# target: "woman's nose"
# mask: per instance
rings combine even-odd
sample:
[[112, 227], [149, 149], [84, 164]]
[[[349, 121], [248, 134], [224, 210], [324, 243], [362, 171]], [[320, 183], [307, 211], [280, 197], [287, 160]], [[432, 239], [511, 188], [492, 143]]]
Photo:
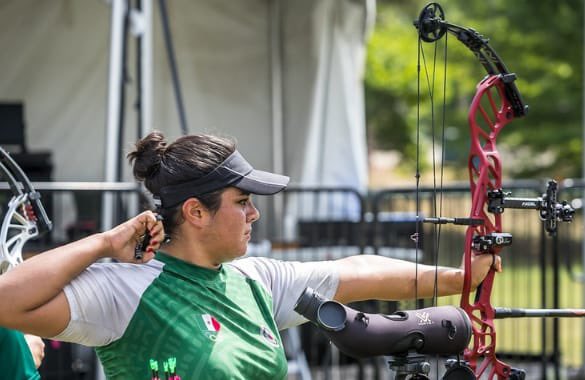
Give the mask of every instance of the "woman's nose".
[[250, 201], [248, 205], [248, 220], [252, 223], [256, 221], [260, 218], [260, 213], [251, 200]]

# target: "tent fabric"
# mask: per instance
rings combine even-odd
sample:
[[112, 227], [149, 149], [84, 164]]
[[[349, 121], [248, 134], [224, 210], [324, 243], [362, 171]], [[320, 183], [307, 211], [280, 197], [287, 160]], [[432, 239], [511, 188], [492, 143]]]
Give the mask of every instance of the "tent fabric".
[[[261, 169], [274, 170], [275, 155], [282, 155], [284, 174], [291, 176], [291, 185], [318, 186], [349, 186], [364, 191], [367, 184], [367, 158], [362, 80], [365, 42], [372, 18], [373, 0], [270, 0], [176, 0], [168, 2], [169, 16], [190, 133], [212, 132], [235, 137], [240, 150], [253, 166]], [[60, 181], [100, 181], [104, 178], [110, 11], [109, 2], [94, 0], [5, 0], [0, 8], [0, 47], [4, 53], [0, 57], [3, 74], [0, 78], [0, 101], [24, 101], [27, 145], [30, 151], [51, 151], [54, 165], [53, 179]], [[159, 11], [155, 8], [153, 22], [154, 28], [153, 129], [162, 130], [170, 140], [181, 134], [169, 68], [163, 42]], [[133, 107], [136, 99], [135, 56], [135, 39], [129, 38], [125, 129], [122, 138], [123, 154], [131, 148], [138, 135]], [[282, 111], [283, 147], [273, 145], [275, 98]], [[275, 95], [274, 72], [280, 73], [281, 93]], [[124, 164], [123, 180], [132, 180], [129, 166]], [[276, 53], [271, 42], [275, 37], [278, 43]]]
[[[34, 0], [6, 0], [0, 10], [0, 20], [3, 31], [0, 35], [1, 56], [0, 101], [23, 101], [26, 107], [27, 143], [30, 151], [49, 150], [53, 152], [56, 180], [101, 180], [103, 176], [105, 122], [109, 44], [109, 8], [107, 3], [94, 0], [41, 2]], [[285, 148], [285, 169], [298, 184], [364, 186], [367, 181], [362, 79], [367, 6], [361, 1], [300, 0], [282, 3], [281, 28]], [[251, 0], [234, 2], [229, 0], [199, 1], [169, 1], [169, 11], [190, 132], [215, 132], [236, 137], [243, 152], [258, 167], [271, 167], [271, 131], [268, 2]], [[154, 19], [155, 32], [154, 127], [174, 138], [180, 133], [157, 10]], [[122, 142], [127, 150], [137, 135], [132, 107], [134, 98], [134, 41], [130, 38], [126, 133]]]
[[299, 141], [290, 145], [303, 147], [302, 154], [296, 149], [288, 149], [286, 162], [290, 164], [291, 176], [304, 185], [313, 186], [346, 186], [364, 190], [367, 185], [367, 172], [365, 134], [365, 117], [362, 78], [366, 36], [369, 26], [365, 6], [362, 2], [332, 0], [315, 2], [309, 18], [305, 19], [301, 13], [292, 11], [287, 12], [286, 34], [291, 35], [295, 28], [299, 33], [299, 39], [287, 39], [285, 66], [285, 98], [289, 100], [286, 104], [285, 113], [290, 116], [286, 119], [286, 141]]
[[29, 151], [51, 151], [54, 167], [53, 179], [58, 180], [99, 180], [103, 178], [105, 115], [105, 103], [108, 49], [108, 7], [97, 1], [55, 1], [12, 0], [3, 2], [0, 8], [0, 48], [4, 53], [0, 55], [0, 66], [3, 72], [0, 78], [0, 102], [23, 101], [25, 106], [26, 142]]

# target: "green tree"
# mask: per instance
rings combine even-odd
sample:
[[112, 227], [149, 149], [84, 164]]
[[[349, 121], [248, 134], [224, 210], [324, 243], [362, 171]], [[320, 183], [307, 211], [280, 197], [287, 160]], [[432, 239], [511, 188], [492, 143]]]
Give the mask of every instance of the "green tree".
[[[502, 58], [510, 70], [518, 75], [517, 85], [530, 109], [529, 116], [511, 123], [502, 133], [498, 148], [506, 154], [506, 175], [516, 177], [580, 177], [582, 172], [583, 68], [583, 2], [579, 0], [564, 0], [540, 2], [525, 0], [508, 1], [445, 0], [441, 2], [449, 22], [475, 29], [490, 38], [490, 44]], [[401, 150], [406, 165], [414, 162], [418, 117], [420, 128], [421, 149], [430, 149], [432, 126], [430, 120], [434, 115], [436, 140], [441, 140], [444, 96], [446, 153], [446, 163], [463, 171], [469, 144], [466, 115], [477, 82], [486, 74], [470, 52], [452, 36], [447, 41], [447, 55], [444, 54], [444, 41], [437, 47], [425, 43], [421, 59], [420, 92], [417, 83], [417, 34], [412, 22], [426, 3], [413, 4], [396, 1], [379, 1], [376, 28], [369, 41], [365, 85], [369, 140], [372, 148]], [[434, 112], [430, 108], [428, 82], [434, 89]], [[416, 110], [420, 97], [420, 109]]]

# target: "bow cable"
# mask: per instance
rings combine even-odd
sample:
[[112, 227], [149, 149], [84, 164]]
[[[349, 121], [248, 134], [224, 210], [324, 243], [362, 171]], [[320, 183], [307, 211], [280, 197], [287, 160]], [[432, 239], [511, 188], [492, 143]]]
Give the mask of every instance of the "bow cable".
[[[421, 209], [420, 204], [420, 148], [421, 119], [420, 115], [421, 93], [421, 60], [424, 70], [430, 105], [430, 126], [432, 157], [433, 189], [431, 203], [431, 211], [434, 218], [442, 218], [443, 194], [445, 151], [446, 140], [445, 135], [447, 57], [447, 38], [445, 38], [443, 57], [443, 95], [441, 125], [441, 144], [439, 169], [437, 169], [436, 134], [435, 92], [437, 75], [436, 71], [438, 50], [438, 43], [434, 43], [432, 66], [432, 73], [429, 73], [425, 52], [423, 48], [422, 39], [419, 34], [418, 43], [417, 66], [417, 107], [416, 142], [416, 208], [417, 220], [415, 236], [416, 248], [415, 260], [416, 264], [415, 275], [415, 299], [418, 300], [418, 265], [420, 260], [419, 253], [420, 246], [418, 238], [421, 232], [419, 226]], [[441, 229], [440, 225], [434, 224], [434, 243], [432, 249], [433, 263], [435, 270], [432, 305], [436, 307], [438, 295], [438, 263]], [[439, 170], [439, 183], [437, 186], [437, 170]]]
[[[419, 225], [420, 217], [420, 131], [420, 113], [421, 99], [420, 92], [421, 58], [423, 63], [430, 105], [430, 122], [433, 191], [431, 201], [431, 212], [434, 218], [440, 218], [442, 214], [444, 166], [445, 158], [445, 125], [447, 58], [447, 38], [445, 38], [443, 57], [443, 93], [441, 125], [441, 138], [439, 190], [437, 188], [437, 174], [436, 129], [435, 96], [437, 72], [437, 59], [439, 48], [437, 41], [433, 45], [432, 74], [429, 74], [425, 53], [420, 35], [418, 39], [417, 70], [417, 79], [418, 91], [417, 95], [416, 154], [417, 158], [416, 165], [416, 211], [417, 215], [416, 236], [420, 237]], [[431, 252], [434, 268], [432, 307], [437, 306], [439, 292], [438, 287], [438, 268], [441, 226], [437, 224], [433, 225], [434, 237]], [[415, 275], [415, 300], [418, 300], [418, 267], [420, 259], [419, 254], [419, 238], [416, 242]], [[435, 360], [435, 373], [439, 374], [439, 360]], [[416, 307], [424, 307], [424, 301]]]

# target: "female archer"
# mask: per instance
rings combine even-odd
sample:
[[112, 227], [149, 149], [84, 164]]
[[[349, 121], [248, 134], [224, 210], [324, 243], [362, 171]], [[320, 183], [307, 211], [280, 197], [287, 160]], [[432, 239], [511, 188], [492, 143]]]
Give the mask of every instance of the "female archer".
[[[254, 169], [237, 150], [232, 140], [210, 135], [184, 136], [169, 144], [161, 133], [154, 132], [138, 142], [129, 156], [135, 177], [153, 194], [162, 222], [149, 210], [112, 229], [35, 256], [0, 278], [0, 325], [47, 337], [95, 347], [108, 379], [144, 379], [150, 377], [150, 369], [173, 370], [183, 378], [244, 379], [273, 379], [286, 377], [287, 365], [279, 331], [307, 321], [292, 310], [296, 300], [307, 286], [325, 296], [344, 303], [368, 299], [397, 300], [411, 298], [416, 281], [420, 297], [432, 297], [437, 284], [439, 295], [458, 294], [463, 287], [463, 270], [454, 268], [428, 266], [372, 255], [362, 255], [324, 262], [286, 262], [265, 258], [244, 258], [254, 223], [261, 217], [253, 202], [253, 195], [272, 195], [286, 188], [288, 177]], [[493, 266], [492, 255], [480, 255], [473, 259], [473, 285], [477, 286]], [[135, 257], [136, 241], [147, 232], [152, 238], [141, 259]], [[115, 259], [114, 263], [97, 263], [104, 258]], [[171, 239], [161, 245], [166, 235]]]

